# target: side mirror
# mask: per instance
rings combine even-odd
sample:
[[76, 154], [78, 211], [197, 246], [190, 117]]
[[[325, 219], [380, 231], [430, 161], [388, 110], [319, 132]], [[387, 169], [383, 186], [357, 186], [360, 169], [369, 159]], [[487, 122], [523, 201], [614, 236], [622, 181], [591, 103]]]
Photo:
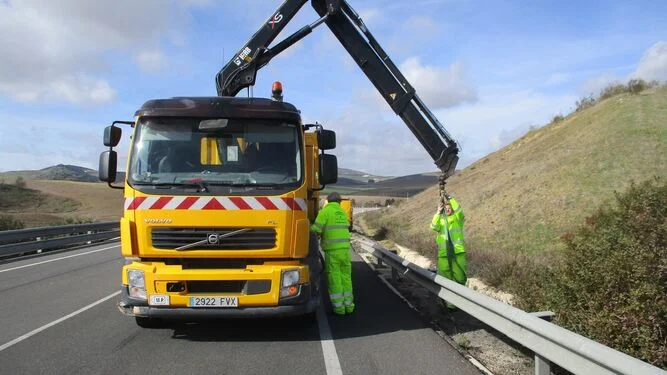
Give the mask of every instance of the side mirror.
[[319, 154], [319, 181], [320, 185], [332, 184], [337, 182], [338, 174], [337, 157], [333, 155], [327, 154]]
[[113, 147], [117, 146], [120, 140], [122, 132], [123, 131], [119, 128], [112, 125], [105, 128], [104, 133], [103, 141], [105, 146], [109, 147]]
[[117, 153], [112, 150], [101, 152], [99, 160], [99, 167], [98, 171], [100, 180], [108, 183], [109, 184], [114, 183], [116, 178], [117, 172]]
[[321, 130], [317, 131], [318, 147], [321, 150], [328, 150], [335, 149], [336, 145], [336, 135], [334, 131], [321, 129]]

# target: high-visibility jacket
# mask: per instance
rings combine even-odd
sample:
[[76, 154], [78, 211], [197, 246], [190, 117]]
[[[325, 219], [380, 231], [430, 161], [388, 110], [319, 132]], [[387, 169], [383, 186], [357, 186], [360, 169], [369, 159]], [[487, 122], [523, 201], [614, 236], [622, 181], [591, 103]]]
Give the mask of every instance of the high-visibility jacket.
[[338, 202], [329, 202], [319, 212], [315, 221], [311, 226], [311, 230], [322, 235], [321, 241], [322, 251], [341, 249], [350, 249], [350, 240], [349, 223], [347, 215]]
[[455, 254], [465, 253], [465, 246], [463, 236], [463, 228], [465, 217], [462, 209], [457, 201], [453, 197], [449, 199], [449, 201], [452, 207], [453, 213], [448, 216], [438, 213], [435, 214], [431, 223], [431, 229], [439, 233], [436, 238], [436, 242], [438, 246], [438, 251], [439, 257], [446, 257], [447, 253], [448, 233], [451, 238]]

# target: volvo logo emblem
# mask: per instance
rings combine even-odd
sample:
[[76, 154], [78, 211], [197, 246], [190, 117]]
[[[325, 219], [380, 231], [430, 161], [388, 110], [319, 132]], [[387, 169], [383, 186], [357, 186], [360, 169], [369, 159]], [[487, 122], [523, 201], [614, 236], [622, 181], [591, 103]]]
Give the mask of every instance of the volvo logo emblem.
[[218, 244], [219, 242], [219, 235], [216, 233], [209, 233], [207, 237], [207, 242], [210, 244]]

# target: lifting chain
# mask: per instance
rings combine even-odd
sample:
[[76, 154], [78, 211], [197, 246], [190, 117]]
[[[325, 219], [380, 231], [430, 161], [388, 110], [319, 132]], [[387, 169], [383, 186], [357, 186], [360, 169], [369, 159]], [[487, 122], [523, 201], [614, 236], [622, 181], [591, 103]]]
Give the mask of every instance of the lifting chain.
[[441, 174], [438, 180], [439, 188], [439, 203], [443, 206], [448, 202], [449, 198], [448, 194], [446, 192], [446, 188], [445, 188], [447, 176], [443, 173], [444, 174]]

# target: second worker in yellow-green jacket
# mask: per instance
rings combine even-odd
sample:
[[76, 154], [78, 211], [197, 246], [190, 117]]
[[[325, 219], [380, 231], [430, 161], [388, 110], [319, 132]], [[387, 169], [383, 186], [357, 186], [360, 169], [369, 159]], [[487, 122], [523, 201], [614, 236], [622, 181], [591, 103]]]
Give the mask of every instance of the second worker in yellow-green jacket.
[[353, 312], [355, 307], [353, 300], [353, 291], [351, 273], [350, 241], [349, 222], [346, 212], [340, 207], [341, 197], [337, 192], [331, 192], [327, 198], [327, 203], [319, 212], [315, 221], [311, 227], [311, 230], [321, 235], [321, 247], [325, 254], [325, 269], [327, 277], [330, 298], [334, 313], [341, 315]]
[[449, 197], [444, 205], [440, 204], [437, 211], [432, 220], [430, 228], [438, 233], [436, 240], [438, 251], [438, 274], [465, 286], [467, 280], [467, 266], [463, 233], [463, 228], [465, 217], [462, 209], [457, 201], [453, 197]]

